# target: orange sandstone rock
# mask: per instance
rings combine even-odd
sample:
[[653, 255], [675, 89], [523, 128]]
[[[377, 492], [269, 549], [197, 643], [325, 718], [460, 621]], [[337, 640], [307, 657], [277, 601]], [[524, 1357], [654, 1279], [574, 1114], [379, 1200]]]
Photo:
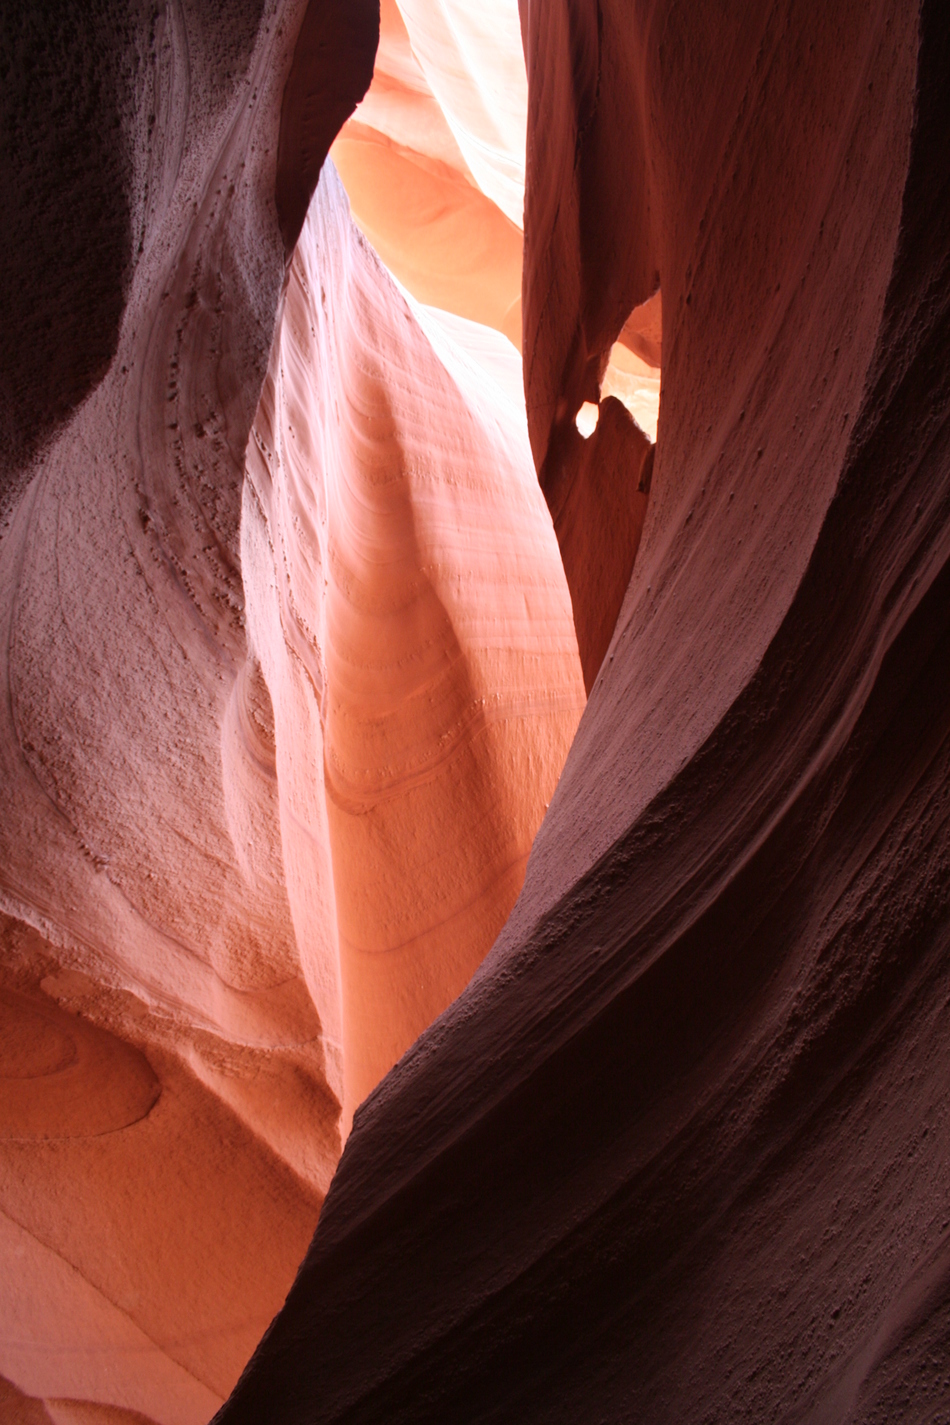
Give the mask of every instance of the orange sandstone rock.
[[[26, 55], [5, 95], [18, 220], [33, 202], [63, 223], [60, 85], [82, 97], [76, 150], [108, 157], [73, 171], [71, 217], [115, 269], [95, 275], [96, 321], [89, 325], [85, 260], [52, 274], [30, 266], [29, 223], [12, 223], [1, 310], [23, 315], [22, 283], [61, 324], [61, 343], [37, 339], [25, 368], [51, 389], [24, 419], [21, 383], [0, 367], [0, 685], [0, 1371], [2, 1408], [61, 1425], [201, 1422], [221, 1403], [286, 1291], [312, 1232], [355, 1104], [468, 979], [505, 919], [584, 702], [569, 602], [551, 523], [532, 474], [517, 353], [500, 335], [408, 302], [354, 228], [332, 172], [288, 270], [330, 137], [369, 83], [376, 27], [373, 4], [269, 3], [236, 6], [224, 27], [199, 6], [76, 12], [46, 34], [31, 10], [3, 17], [4, 54]], [[466, 176], [460, 180], [481, 206], [497, 211]]]
[[343, 178], [356, 220], [392, 272], [420, 300], [496, 328], [520, 348], [525, 76], [516, 13], [510, 1], [483, 9], [476, 18], [470, 7], [398, 6], [395, 0], [382, 0], [379, 50], [371, 89], [332, 147], [333, 160]]
[[529, 847], [560, 772], [583, 702], [570, 607], [553, 532], [531, 466], [516, 355], [502, 337], [458, 319], [446, 326], [401, 294], [350, 222], [343, 188], [327, 166], [292, 263], [279, 335], [249, 449], [242, 546], [250, 634], [274, 702], [282, 834], [290, 875], [288, 884], [304, 969], [325, 1024], [337, 972], [342, 990], [343, 1061], [347, 1116], [418, 1034], [460, 991], [495, 938], [520, 888]]
[[[244, 452], [266, 366], [286, 263], [277, 207], [278, 126], [305, 4], [236, 4], [225, 27], [206, 7], [64, 6], [54, 15], [27, 6], [2, 16], [4, 195], [3, 313], [34, 305], [50, 317], [54, 340], [33, 342], [24, 369], [43, 396], [25, 420], [21, 385], [0, 379], [3, 443], [0, 483], [0, 867], [2, 1029], [0, 1084], [0, 1375], [57, 1420], [149, 1419], [200, 1424], [224, 1397], [291, 1281], [339, 1154], [339, 1083], [300, 965], [283, 875], [267, 687], [238, 675], [246, 658], [239, 538]], [[333, 73], [352, 108], [370, 77], [374, 34], [363, 25], [363, 65]], [[62, 263], [44, 266], [47, 221], [63, 240]], [[358, 6], [336, 6], [339, 31], [354, 23]], [[94, 254], [102, 272], [72, 260], [74, 248]]]
[[476, 6], [461, 0], [398, 0], [413, 50], [477, 185], [520, 228], [523, 218], [526, 126], [528, 97], [519, 12], [515, 0], [487, 0]]

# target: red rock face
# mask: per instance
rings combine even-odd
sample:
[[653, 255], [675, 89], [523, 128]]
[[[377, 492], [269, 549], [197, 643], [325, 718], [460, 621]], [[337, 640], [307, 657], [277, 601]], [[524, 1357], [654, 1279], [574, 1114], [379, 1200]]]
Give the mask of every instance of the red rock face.
[[110, 161], [79, 173], [75, 219], [109, 262], [94, 286], [96, 323], [86, 332], [88, 270], [77, 258], [50, 295], [22, 234], [31, 212], [60, 212], [62, 116], [14, 87], [10, 106], [16, 213], [4, 311], [27, 307], [19, 282], [61, 315], [63, 347], [30, 353], [44, 368], [51, 398], [24, 421], [20, 383], [6, 388], [0, 603], [4, 625], [0, 727], [0, 932], [0, 1373], [3, 1411], [59, 1422], [204, 1421], [220, 1406], [288, 1288], [308, 1242], [356, 1105], [467, 981], [505, 922], [585, 702], [568, 589], [529, 449], [518, 353], [502, 336], [406, 299], [356, 230], [331, 165], [307, 217], [328, 144], [369, 83], [377, 32], [374, 6], [249, 6], [224, 35], [201, 6], [91, 18], [78, 10], [61, 37], [27, 15], [5, 18], [5, 47], [57, 93], [74, 72], [113, 105], [72, 122]]
[[[947, 297], [950, 255], [946, 29], [938, 6], [723, 8], [523, 5], [530, 95], [525, 241], [525, 376], [532, 443], [546, 493], [591, 482], [587, 451], [569, 436], [578, 406], [597, 397], [604, 360], [632, 310], [662, 286], [663, 401], [651, 491], [631, 581], [514, 913], [471, 985], [361, 1108], [305, 1263], [286, 1304], [221, 1420], [938, 1420], [947, 1411], [948, 1247], [946, 1065], [950, 596]], [[641, 468], [634, 434], [610, 437], [618, 509]], [[593, 550], [603, 508], [578, 495], [574, 537]]]
[[[371, 80], [376, 7], [348, 3], [239, 6], [227, 27], [198, 4], [71, 19], [63, 32], [4, 17], [14, 189], [3, 306], [26, 354], [0, 366], [2, 452], [0, 782], [0, 1415], [32, 1422], [219, 1421], [934, 1421], [950, 1413], [950, 1124], [947, 1113], [950, 838], [950, 127], [947, 25], [933, 0], [828, 7], [790, 0], [754, 7], [521, 0], [526, 79], [492, 91], [510, 4], [385, 4], [374, 85], [333, 146], [358, 222], [417, 300], [399, 289], [354, 224], [326, 150]], [[36, 205], [53, 232], [77, 216], [55, 284]], [[659, 385], [664, 396], [655, 449], [631, 418]], [[516, 114], [527, 110], [522, 240]], [[57, 110], [59, 74], [85, 103]], [[76, 194], [61, 185], [74, 129]]]

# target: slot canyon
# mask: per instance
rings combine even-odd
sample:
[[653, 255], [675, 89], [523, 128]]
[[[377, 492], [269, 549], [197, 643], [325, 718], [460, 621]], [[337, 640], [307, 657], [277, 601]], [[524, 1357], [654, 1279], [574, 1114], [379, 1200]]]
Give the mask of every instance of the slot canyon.
[[303, 0], [28, 0], [0, 17], [0, 1425], [628, 1425], [936, 1425], [950, 1418], [950, 24], [935, 0]]

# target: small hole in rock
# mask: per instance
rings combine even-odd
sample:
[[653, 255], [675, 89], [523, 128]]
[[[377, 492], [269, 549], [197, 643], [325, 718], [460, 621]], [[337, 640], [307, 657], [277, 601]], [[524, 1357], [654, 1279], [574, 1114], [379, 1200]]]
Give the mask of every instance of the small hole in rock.
[[575, 418], [575, 423], [578, 431], [584, 439], [588, 439], [596, 429], [599, 419], [600, 409], [599, 405], [591, 402], [583, 402]]

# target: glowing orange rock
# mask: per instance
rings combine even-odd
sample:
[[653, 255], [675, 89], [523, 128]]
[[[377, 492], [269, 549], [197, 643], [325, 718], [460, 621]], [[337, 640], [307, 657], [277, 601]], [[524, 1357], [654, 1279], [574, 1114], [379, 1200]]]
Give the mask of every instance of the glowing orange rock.
[[[25, 67], [26, 104], [48, 74], [92, 84], [108, 55], [123, 83], [83, 109], [109, 159], [71, 174], [64, 217], [56, 106], [36, 114], [18, 189], [80, 227], [80, 247], [108, 254], [89, 327], [88, 263], [36, 271], [26, 228], [7, 244], [6, 265], [62, 339], [31, 342], [27, 372], [46, 371], [52, 389], [28, 409], [0, 368], [0, 686], [0, 1352], [0, 1410], [58, 1425], [199, 1424], [221, 1403], [287, 1290], [314, 1226], [342, 1145], [341, 1119], [470, 976], [508, 913], [584, 701], [568, 595], [548, 514], [532, 476], [518, 356], [501, 335], [407, 303], [354, 228], [330, 171], [289, 277], [287, 267], [330, 136], [369, 82], [376, 22], [373, 2], [294, 3], [236, 15], [222, 35], [193, 9], [127, 18], [106, 34], [101, 14], [84, 11], [75, 33], [34, 36], [43, 64]], [[520, 272], [520, 235], [463, 174], [464, 190], [504, 225]]]
[[[340, 1152], [339, 1101], [318, 1015], [301, 974], [283, 874], [269, 699], [262, 681], [239, 674], [246, 657], [239, 541], [244, 451], [266, 366], [286, 265], [278, 207], [278, 129], [288, 92], [297, 94], [302, 120], [328, 74], [311, 68], [294, 91], [294, 53], [305, 5], [235, 9], [224, 32], [201, 10], [78, 7], [62, 25], [26, 8], [3, 22], [4, 65], [12, 32], [15, 54], [3, 96], [27, 141], [4, 147], [16, 183], [4, 210], [3, 312], [36, 305], [54, 335], [29, 344], [35, 406], [1, 374], [0, 398], [0, 909], [0, 1377], [60, 1423], [148, 1417], [167, 1425], [205, 1420], [227, 1393], [292, 1278]], [[372, 73], [373, 6], [314, 7], [363, 62], [335, 65], [335, 102], [351, 109]], [[41, 255], [59, 229], [68, 259], [53, 270]], [[89, 272], [73, 250], [95, 254], [93, 321], [87, 321]]]
[[436, 1014], [459, 992], [495, 938], [520, 888], [531, 840], [553, 790], [583, 704], [569, 600], [551, 524], [533, 473], [520, 394], [520, 362], [504, 338], [455, 318], [445, 324], [403, 297], [351, 224], [340, 182], [327, 165], [294, 257], [278, 340], [250, 445], [242, 543], [251, 641], [272, 693], [288, 887], [305, 971], [324, 1024], [330, 1022], [338, 934], [345, 1089], [349, 1112]]
[[[508, 3], [482, 14], [490, 22], [482, 32], [476, 73], [468, 69], [457, 37], [453, 42], [446, 11], [440, 6], [398, 7], [395, 0], [382, 0], [380, 43], [373, 82], [367, 95], [332, 147], [332, 155], [347, 190], [356, 220], [393, 273], [420, 300], [499, 329], [520, 347], [522, 238], [520, 229], [523, 186], [525, 79], [515, 7]], [[462, 7], [471, 26], [470, 7]]]
[[520, 228], [523, 221], [526, 131], [528, 99], [519, 10], [516, 0], [485, 0], [476, 6], [465, 0], [398, 0], [413, 50], [474, 179], [481, 190]]

